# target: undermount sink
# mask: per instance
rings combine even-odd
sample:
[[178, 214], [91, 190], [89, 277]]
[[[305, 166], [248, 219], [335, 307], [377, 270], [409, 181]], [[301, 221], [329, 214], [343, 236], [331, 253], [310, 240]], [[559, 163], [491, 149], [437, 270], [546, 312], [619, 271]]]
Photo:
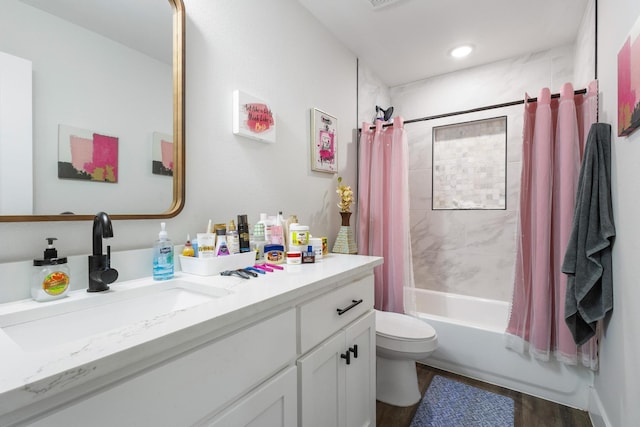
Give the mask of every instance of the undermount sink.
[[80, 292], [60, 300], [32, 305], [22, 310], [0, 315], [0, 329], [25, 351], [36, 351], [121, 328], [141, 322], [150, 322], [157, 318], [231, 294], [228, 290], [204, 284], [192, 282], [182, 279], [173, 279], [162, 282], [151, 282], [147, 285], [140, 286], [129, 289], [123, 286], [111, 291], [98, 294], [91, 294]]

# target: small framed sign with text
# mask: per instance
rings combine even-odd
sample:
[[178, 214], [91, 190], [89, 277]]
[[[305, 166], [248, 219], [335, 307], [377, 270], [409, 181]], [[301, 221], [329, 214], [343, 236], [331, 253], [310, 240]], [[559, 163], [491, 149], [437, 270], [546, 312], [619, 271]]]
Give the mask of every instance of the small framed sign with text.
[[233, 133], [242, 136], [258, 140], [263, 142], [276, 143], [276, 125], [275, 114], [267, 103], [236, 89], [233, 93]]

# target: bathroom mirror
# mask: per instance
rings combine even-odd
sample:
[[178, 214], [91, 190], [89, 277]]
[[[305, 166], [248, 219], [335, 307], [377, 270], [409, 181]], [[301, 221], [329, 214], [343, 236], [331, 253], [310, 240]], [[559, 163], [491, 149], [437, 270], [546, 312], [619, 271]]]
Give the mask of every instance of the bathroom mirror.
[[[13, 91], [19, 102], [7, 101], [7, 87], [16, 87], [14, 77], [0, 71], [0, 106], [26, 106], [19, 119], [10, 121], [0, 116], [3, 127], [0, 131], [0, 222], [91, 220], [97, 211], [109, 212], [112, 219], [153, 219], [174, 217], [183, 209], [185, 188], [184, 119], [185, 11], [181, 0], [0, 0], [0, 61], [17, 62], [20, 78], [25, 82], [24, 91]], [[22, 123], [17, 132], [12, 132], [11, 123]], [[18, 165], [9, 174], [7, 165]]]

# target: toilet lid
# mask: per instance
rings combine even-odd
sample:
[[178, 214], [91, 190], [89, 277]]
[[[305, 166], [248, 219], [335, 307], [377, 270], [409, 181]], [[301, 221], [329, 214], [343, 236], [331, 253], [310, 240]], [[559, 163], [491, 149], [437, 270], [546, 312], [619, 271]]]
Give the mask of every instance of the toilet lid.
[[423, 340], [430, 339], [436, 336], [436, 332], [434, 328], [422, 320], [407, 315], [391, 312], [385, 312], [376, 310], [376, 334], [382, 335], [398, 339], [407, 340]]

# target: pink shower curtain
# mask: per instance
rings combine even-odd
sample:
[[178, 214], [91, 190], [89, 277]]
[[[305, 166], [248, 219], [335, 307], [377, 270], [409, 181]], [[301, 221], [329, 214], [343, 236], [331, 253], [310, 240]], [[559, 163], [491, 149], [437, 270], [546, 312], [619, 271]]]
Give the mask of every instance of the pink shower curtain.
[[586, 95], [574, 95], [573, 86], [569, 82], [562, 87], [560, 99], [551, 99], [549, 88], [541, 89], [537, 102], [525, 102], [519, 221], [517, 239], [517, 253], [513, 295], [510, 318], [506, 332], [508, 347], [521, 353], [527, 352], [542, 360], [549, 360], [552, 355], [561, 362], [569, 364], [581, 363], [592, 369], [597, 369], [597, 336], [582, 346], [577, 347], [564, 321], [564, 306], [567, 278], [560, 270], [570, 235], [581, 161], [586, 137], [591, 124], [596, 121], [597, 107], [597, 81], [590, 84]]
[[384, 257], [384, 264], [375, 268], [375, 300], [374, 305], [376, 309], [401, 313], [405, 311], [403, 294], [405, 286], [413, 287], [413, 278], [409, 232], [408, 144], [402, 118], [395, 117], [392, 125], [384, 128], [382, 122], [378, 121], [374, 130], [370, 130], [371, 124], [363, 123], [359, 149], [358, 206], [358, 254]]

